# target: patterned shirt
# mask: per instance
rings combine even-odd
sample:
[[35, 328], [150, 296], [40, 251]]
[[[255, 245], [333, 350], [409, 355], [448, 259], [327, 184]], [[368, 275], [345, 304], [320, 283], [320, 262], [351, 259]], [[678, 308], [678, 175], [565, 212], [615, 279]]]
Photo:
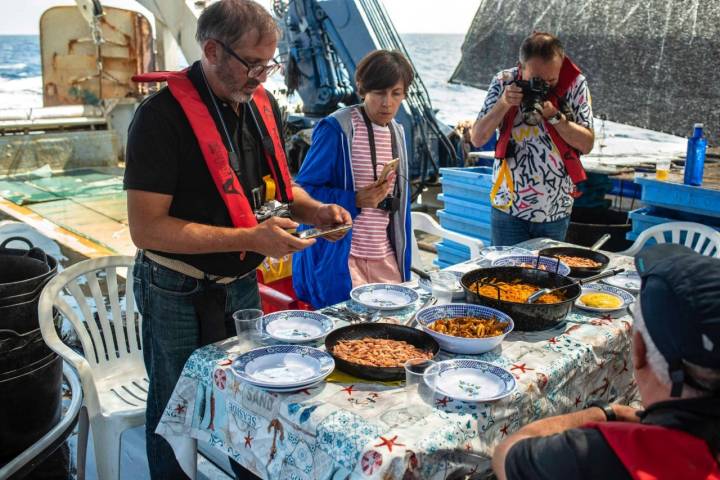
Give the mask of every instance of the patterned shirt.
[[[357, 257], [369, 259], [381, 259], [394, 254], [388, 235], [389, 212], [375, 208], [362, 208], [361, 213], [354, 219], [350, 254]], [[351, 148], [352, 168], [356, 190], [373, 184], [375, 180], [372, 169], [372, 164], [367, 129], [359, 109], [352, 109], [352, 125], [354, 131]], [[381, 173], [385, 164], [392, 160], [391, 132], [388, 126], [383, 127], [372, 123], [376, 148], [377, 176]]]
[[[560, 220], [570, 215], [573, 203], [572, 193], [574, 186], [566, 171], [561, 157], [543, 123], [533, 126], [525, 124], [519, 108], [513, 123], [510, 143], [514, 143], [515, 157], [507, 159], [514, 186], [514, 193], [508, 213], [521, 219], [540, 223]], [[590, 94], [585, 76], [579, 75], [566, 93], [565, 98], [574, 116], [574, 122], [582, 126], [592, 129], [593, 123]], [[484, 105], [478, 117], [482, 117], [490, 111], [503, 93], [505, 85], [518, 76], [518, 67], [497, 73], [490, 84]], [[495, 199], [495, 204], [502, 205], [507, 203], [510, 193], [504, 183]], [[493, 182], [497, 179], [501, 162], [496, 159], [493, 170]]]

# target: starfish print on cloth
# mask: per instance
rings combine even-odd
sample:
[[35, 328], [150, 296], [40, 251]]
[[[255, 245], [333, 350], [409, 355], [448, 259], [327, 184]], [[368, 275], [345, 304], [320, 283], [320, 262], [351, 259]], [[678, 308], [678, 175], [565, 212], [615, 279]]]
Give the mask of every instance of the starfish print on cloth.
[[389, 452], [392, 452], [392, 448], [393, 446], [404, 447], [405, 445], [400, 443], [396, 443], [396, 441], [398, 437], [398, 435], [394, 435], [391, 439], [387, 439], [384, 437], [380, 436], [379, 438], [381, 439], [381, 443], [373, 446], [376, 447], [380, 447], [385, 446], [388, 448]]

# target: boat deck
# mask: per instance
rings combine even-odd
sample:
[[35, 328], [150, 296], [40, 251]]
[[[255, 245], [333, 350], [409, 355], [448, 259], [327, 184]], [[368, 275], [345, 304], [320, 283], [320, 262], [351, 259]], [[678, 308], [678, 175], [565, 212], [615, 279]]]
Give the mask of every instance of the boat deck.
[[125, 194], [122, 189], [122, 168], [89, 168], [60, 173], [53, 173], [17, 175], [0, 178], [0, 212], [14, 219], [30, 224], [52, 239], [86, 257], [90, 258], [112, 254], [134, 255], [135, 250], [129, 234]]

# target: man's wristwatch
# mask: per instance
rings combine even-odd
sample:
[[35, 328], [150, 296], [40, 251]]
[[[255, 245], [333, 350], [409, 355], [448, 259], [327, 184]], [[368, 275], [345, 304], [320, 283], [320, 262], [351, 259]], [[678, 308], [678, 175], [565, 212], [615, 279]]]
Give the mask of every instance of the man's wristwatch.
[[617, 417], [614, 411], [609, 403], [601, 400], [595, 400], [588, 403], [588, 407], [597, 407], [603, 410], [607, 421], [616, 421]]
[[555, 114], [547, 119], [550, 124], [552, 125], [556, 125], [562, 121], [563, 119], [563, 114], [558, 110]]

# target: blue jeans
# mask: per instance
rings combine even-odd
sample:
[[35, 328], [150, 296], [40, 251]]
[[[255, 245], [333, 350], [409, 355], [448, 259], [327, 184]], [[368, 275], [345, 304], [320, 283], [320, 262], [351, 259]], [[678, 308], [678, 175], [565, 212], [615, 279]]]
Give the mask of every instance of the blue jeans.
[[491, 208], [491, 219], [492, 241], [493, 245], [498, 246], [508, 246], [515, 245], [522, 242], [536, 238], [548, 238], [560, 241], [564, 241], [570, 220], [569, 216], [556, 221], [540, 223], [523, 220], [503, 212], [495, 208]]
[[[146, 413], [146, 446], [150, 472], [153, 479], [182, 479], [187, 477], [182, 471], [171, 448], [164, 438], [154, 433], [184, 366], [191, 354], [200, 347], [200, 327], [193, 302], [193, 297], [202, 292], [204, 288], [225, 288], [227, 295], [225, 306], [225, 330], [228, 337], [236, 335], [232, 314], [235, 310], [246, 308], [262, 308], [255, 275], [249, 275], [226, 285], [205, 286], [202, 282], [154, 263], [139, 253], [134, 266], [134, 292], [139, 311], [143, 317], [142, 330], [144, 362], [148, 373], [149, 384]], [[231, 460], [232, 468], [240, 478], [256, 478], [249, 472]]]

